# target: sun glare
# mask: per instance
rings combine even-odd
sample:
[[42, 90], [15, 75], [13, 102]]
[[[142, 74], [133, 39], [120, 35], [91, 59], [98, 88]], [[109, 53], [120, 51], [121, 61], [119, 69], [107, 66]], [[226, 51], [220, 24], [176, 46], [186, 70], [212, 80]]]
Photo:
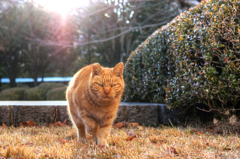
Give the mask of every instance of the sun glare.
[[36, 2], [50, 10], [53, 11], [60, 13], [63, 16], [61, 17], [65, 17], [71, 10], [73, 8], [79, 7], [87, 5], [89, 1], [87, 0], [36, 0]]

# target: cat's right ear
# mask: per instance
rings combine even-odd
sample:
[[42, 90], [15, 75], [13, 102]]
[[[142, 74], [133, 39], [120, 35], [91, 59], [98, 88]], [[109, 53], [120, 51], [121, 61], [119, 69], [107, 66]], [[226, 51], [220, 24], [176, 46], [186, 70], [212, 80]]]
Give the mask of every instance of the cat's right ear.
[[93, 77], [97, 75], [99, 75], [102, 70], [102, 68], [99, 63], [95, 63], [93, 64], [93, 68], [92, 77]]

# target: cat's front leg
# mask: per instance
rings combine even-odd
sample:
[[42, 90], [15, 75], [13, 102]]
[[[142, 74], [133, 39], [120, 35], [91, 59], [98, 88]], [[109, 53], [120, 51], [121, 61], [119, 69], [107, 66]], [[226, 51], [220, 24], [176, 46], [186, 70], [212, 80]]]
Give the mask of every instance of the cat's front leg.
[[93, 143], [97, 143], [99, 129], [99, 125], [97, 124], [95, 120], [88, 116], [84, 116], [83, 119], [86, 129], [86, 130], [92, 137]]
[[98, 140], [97, 144], [103, 146], [107, 146], [108, 147], [107, 141], [106, 140], [109, 133], [110, 129], [112, 125], [112, 123], [109, 123], [105, 124], [101, 124], [100, 126]]
[[85, 126], [83, 125], [77, 125], [77, 132], [78, 142], [81, 143], [81, 142], [85, 143], [86, 141], [86, 137]]

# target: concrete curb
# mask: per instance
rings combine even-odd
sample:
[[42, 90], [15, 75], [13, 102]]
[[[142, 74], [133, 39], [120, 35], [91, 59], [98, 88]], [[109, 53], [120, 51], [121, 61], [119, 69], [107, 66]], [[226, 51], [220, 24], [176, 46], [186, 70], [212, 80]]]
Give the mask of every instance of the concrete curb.
[[[29, 121], [33, 121], [37, 123], [53, 123], [57, 121], [63, 122], [66, 118], [68, 122], [70, 122], [67, 111], [67, 105], [66, 101], [0, 101], [0, 124], [5, 124], [8, 126], [12, 125], [15, 126], [19, 126], [21, 122]], [[165, 125], [169, 125], [170, 120], [173, 124], [177, 124], [178, 118], [178, 111], [173, 111], [166, 108], [165, 104], [151, 103], [124, 103], [123, 101], [120, 105], [115, 121], [118, 122], [126, 121], [127, 122], [136, 122], [142, 124], [146, 126], [153, 126], [161, 124]]]

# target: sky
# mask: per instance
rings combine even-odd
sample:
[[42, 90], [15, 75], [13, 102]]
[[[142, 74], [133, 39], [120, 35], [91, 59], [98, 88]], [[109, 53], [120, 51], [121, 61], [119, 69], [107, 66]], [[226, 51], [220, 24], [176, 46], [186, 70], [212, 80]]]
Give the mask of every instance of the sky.
[[71, 11], [72, 8], [76, 8], [78, 7], [85, 6], [90, 2], [87, 0], [35, 0], [35, 2], [40, 3], [38, 4], [42, 5], [48, 9], [59, 13], [64, 17], [66, 16], [69, 11]]

